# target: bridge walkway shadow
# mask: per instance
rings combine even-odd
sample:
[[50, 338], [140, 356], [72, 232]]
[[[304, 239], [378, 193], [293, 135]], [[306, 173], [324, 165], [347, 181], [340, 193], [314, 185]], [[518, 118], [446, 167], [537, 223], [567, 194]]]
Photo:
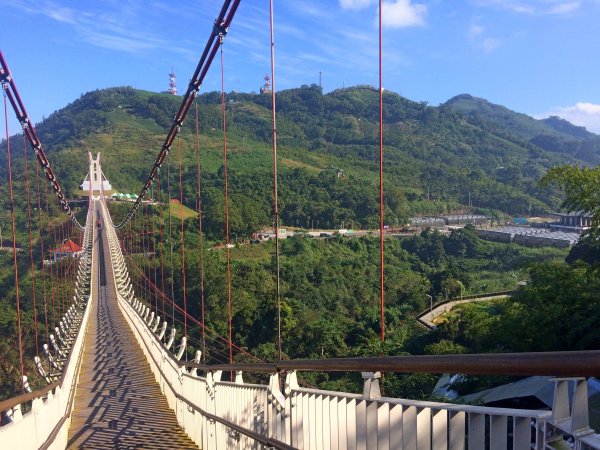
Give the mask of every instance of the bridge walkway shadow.
[[164, 449], [194, 449], [198, 448], [178, 425], [174, 412], [170, 409], [133, 334], [118, 307], [107, 241], [104, 230], [99, 230], [95, 279], [97, 282], [92, 293], [95, 298], [89, 321], [80, 376], [75, 397], [67, 448], [94, 449], [136, 449], [141, 448]]

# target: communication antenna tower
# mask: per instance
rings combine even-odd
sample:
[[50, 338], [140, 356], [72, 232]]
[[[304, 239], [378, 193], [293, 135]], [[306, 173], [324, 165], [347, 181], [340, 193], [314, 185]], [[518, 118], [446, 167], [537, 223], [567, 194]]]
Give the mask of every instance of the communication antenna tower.
[[261, 94], [270, 93], [272, 88], [271, 85], [271, 80], [269, 75], [265, 75], [264, 78], [265, 83], [264, 84], [260, 89]]
[[172, 65], [172, 69], [169, 75], [169, 87], [168, 92], [173, 95], [177, 95], [176, 78]]

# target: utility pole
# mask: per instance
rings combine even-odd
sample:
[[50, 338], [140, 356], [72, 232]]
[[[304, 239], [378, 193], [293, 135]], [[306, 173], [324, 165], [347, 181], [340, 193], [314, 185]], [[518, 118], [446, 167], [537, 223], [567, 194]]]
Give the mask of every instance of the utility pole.
[[322, 71], [319, 71], [319, 86], [322, 92], [323, 87], [322, 86]]

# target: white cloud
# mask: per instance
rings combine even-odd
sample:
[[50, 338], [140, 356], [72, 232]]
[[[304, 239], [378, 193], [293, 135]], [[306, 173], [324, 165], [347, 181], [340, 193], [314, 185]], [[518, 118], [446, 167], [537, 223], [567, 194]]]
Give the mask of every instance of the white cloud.
[[573, 1], [571, 2], [562, 2], [559, 4], [555, 5], [548, 10], [549, 14], [553, 14], [560, 15], [568, 14], [577, 10], [580, 6], [580, 1]]
[[469, 28], [467, 34], [470, 39], [472, 39], [480, 35], [486, 30], [483, 26], [476, 24], [472, 24]]
[[340, 0], [340, 5], [342, 9], [361, 9], [366, 7], [369, 6], [374, 3], [374, 0]]
[[60, 22], [63, 22], [71, 24], [76, 24], [76, 13], [73, 9], [69, 8], [57, 7], [50, 7], [43, 12], [49, 17]]
[[493, 37], [487, 36], [487, 31], [486, 27], [477, 23], [472, 23], [467, 31], [467, 36], [468, 40], [472, 42], [475, 47], [482, 49], [485, 53], [490, 53], [497, 49], [502, 43], [500, 39]]
[[[425, 4], [413, 3], [412, 0], [390, 0], [382, 2], [382, 21], [384, 27], [395, 28], [401, 28], [415, 26], [421, 26], [425, 25], [425, 17], [427, 13], [427, 7]], [[338, 0], [342, 9], [347, 9], [356, 10], [365, 8], [372, 5], [377, 4], [377, 0]]]
[[384, 27], [399, 28], [414, 26], [421, 26], [425, 25], [425, 16], [427, 12], [427, 6], [423, 4], [412, 4], [410, 0], [397, 0], [390, 2], [383, 2], [382, 7], [382, 19]]
[[508, 10], [518, 14], [539, 15], [544, 15], [567, 16], [579, 9], [582, 3], [581, 0], [474, 0], [474, 3], [480, 6]]
[[590, 131], [597, 133], [600, 133], [600, 104], [596, 104], [588, 102], [579, 102], [574, 105], [570, 106], [557, 107], [546, 113], [538, 115], [541, 118], [552, 116], [558, 116], [578, 126], [583, 126]]
[[486, 53], [490, 53], [497, 49], [501, 44], [501, 40], [494, 38], [486, 38], [480, 43], [481, 47]]

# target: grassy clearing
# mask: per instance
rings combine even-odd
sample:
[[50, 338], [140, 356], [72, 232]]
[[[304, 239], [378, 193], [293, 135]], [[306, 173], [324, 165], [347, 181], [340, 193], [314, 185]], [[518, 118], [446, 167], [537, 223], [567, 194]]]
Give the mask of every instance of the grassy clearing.
[[169, 203], [169, 211], [172, 216], [180, 220], [183, 214], [183, 219], [186, 220], [192, 218], [197, 218], [198, 216], [197, 212], [183, 205], [178, 204], [174, 203]]
[[273, 255], [273, 245], [267, 242], [263, 242], [258, 244], [249, 244], [239, 245], [234, 248], [231, 253], [231, 258], [235, 260], [266, 260], [270, 259]]

